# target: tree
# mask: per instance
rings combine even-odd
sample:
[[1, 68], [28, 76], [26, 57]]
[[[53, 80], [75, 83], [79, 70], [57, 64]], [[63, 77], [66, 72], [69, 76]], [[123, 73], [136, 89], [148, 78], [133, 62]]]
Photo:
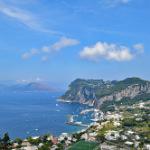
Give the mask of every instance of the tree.
[[2, 149], [3, 145], [2, 139], [0, 137], [0, 149]]
[[3, 137], [3, 142], [7, 143], [11, 141], [10, 140], [8, 133], [5, 133]]
[[103, 143], [105, 140], [105, 135], [103, 134], [98, 134], [97, 137], [97, 141], [100, 141], [98, 142]]
[[35, 145], [40, 145], [38, 144], [42, 141], [41, 140], [40, 138], [33, 139], [32, 137], [28, 137], [27, 139], [30, 144]]
[[8, 150], [10, 145], [10, 138], [8, 134], [9, 133], [5, 133], [2, 139], [1, 140], [1, 144], [0, 144], [3, 149]]
[[50, 150], [51, 149], [49, 145], [50, 144], [46, 144], [46, 142], [44, 145], [37, 149], [40, 150]]
[[16, 137], [15, 142], [19, 144], [17, 145], [21, 145], [22, 143], [22, 139], [18, 138], [17, 139]]

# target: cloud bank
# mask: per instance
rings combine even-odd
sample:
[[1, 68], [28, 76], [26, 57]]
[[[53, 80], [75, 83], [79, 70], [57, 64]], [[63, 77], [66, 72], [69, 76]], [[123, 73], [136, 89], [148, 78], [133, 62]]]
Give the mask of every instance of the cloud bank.
[[139, 44], [133, 45], [133, 49], [134, 51], [131, 50], [131, 48], [121, 45], [114, 44], [110, 44], [105, 42], [97, 42], [94, 46], [88, 47], [88, 46], [83, 48], [83, 49], [79, 54], [81, 58], [95, 61], [99, 61], [101, 59], [111, 60], [118, 61], [129, 61], [133, 59], [137, 54], [145, 52], [144, 51], [144, 46], [141, 44]]

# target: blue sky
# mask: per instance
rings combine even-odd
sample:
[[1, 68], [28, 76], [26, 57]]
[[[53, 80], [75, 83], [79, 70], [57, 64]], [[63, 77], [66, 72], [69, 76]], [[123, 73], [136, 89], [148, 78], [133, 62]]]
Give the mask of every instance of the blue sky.
[[117, 79], [122, 79], [127, 77], [136, 76], [147, 79], [150, 79], [149, 63], [150, 53], [150, 28], [150, 0], [75, 0], [25, 0], [0, 0], [0, 76], [0, 80], [21, 80], [25, 81], [43, 80], [47, 80], [54, 83], [63, 84], [67, 84], [76, 78], [102, 78], [106, 80]]

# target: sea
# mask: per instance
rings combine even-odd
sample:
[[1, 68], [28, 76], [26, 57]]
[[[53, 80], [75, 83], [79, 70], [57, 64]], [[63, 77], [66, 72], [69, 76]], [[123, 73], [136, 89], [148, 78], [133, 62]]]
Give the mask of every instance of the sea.
[[91, 115], [80, 115], [81, 111], [88, 108], [88, 106], [76, 103], [66, 103], [58, 102], [58, 98], [64, 93], [35, 92], [1, 92], [0, 95], [0, 136], [7, 132], [12, 139], [14, 139], [18, 137], [21, 138], [26, 138], [30, 136], [38, 136], [46, 134], [51, 134], [55, 136], [59, 136], [62, 132], [72, 133], [76, 132], [86, 127], [84, 127], [68, 125], [66, 123], [68, 119], [68, 115], [72, 115], [76, 116], [74, 117], [76, 121], [81, 121], [86, 124], [90, 124], [91, 123], [90, 119]]

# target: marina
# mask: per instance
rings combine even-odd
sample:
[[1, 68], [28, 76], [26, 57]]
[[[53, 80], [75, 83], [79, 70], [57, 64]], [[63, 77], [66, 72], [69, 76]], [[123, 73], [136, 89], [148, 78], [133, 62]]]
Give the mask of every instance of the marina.
[[65, 123], [69, 125], [75, 126], [88, 127], [90, 125], [84, 124], [80, 121], [74, 121], [74, 116], [78, 116], [76, 115], [68, 115], [68, 121]]

